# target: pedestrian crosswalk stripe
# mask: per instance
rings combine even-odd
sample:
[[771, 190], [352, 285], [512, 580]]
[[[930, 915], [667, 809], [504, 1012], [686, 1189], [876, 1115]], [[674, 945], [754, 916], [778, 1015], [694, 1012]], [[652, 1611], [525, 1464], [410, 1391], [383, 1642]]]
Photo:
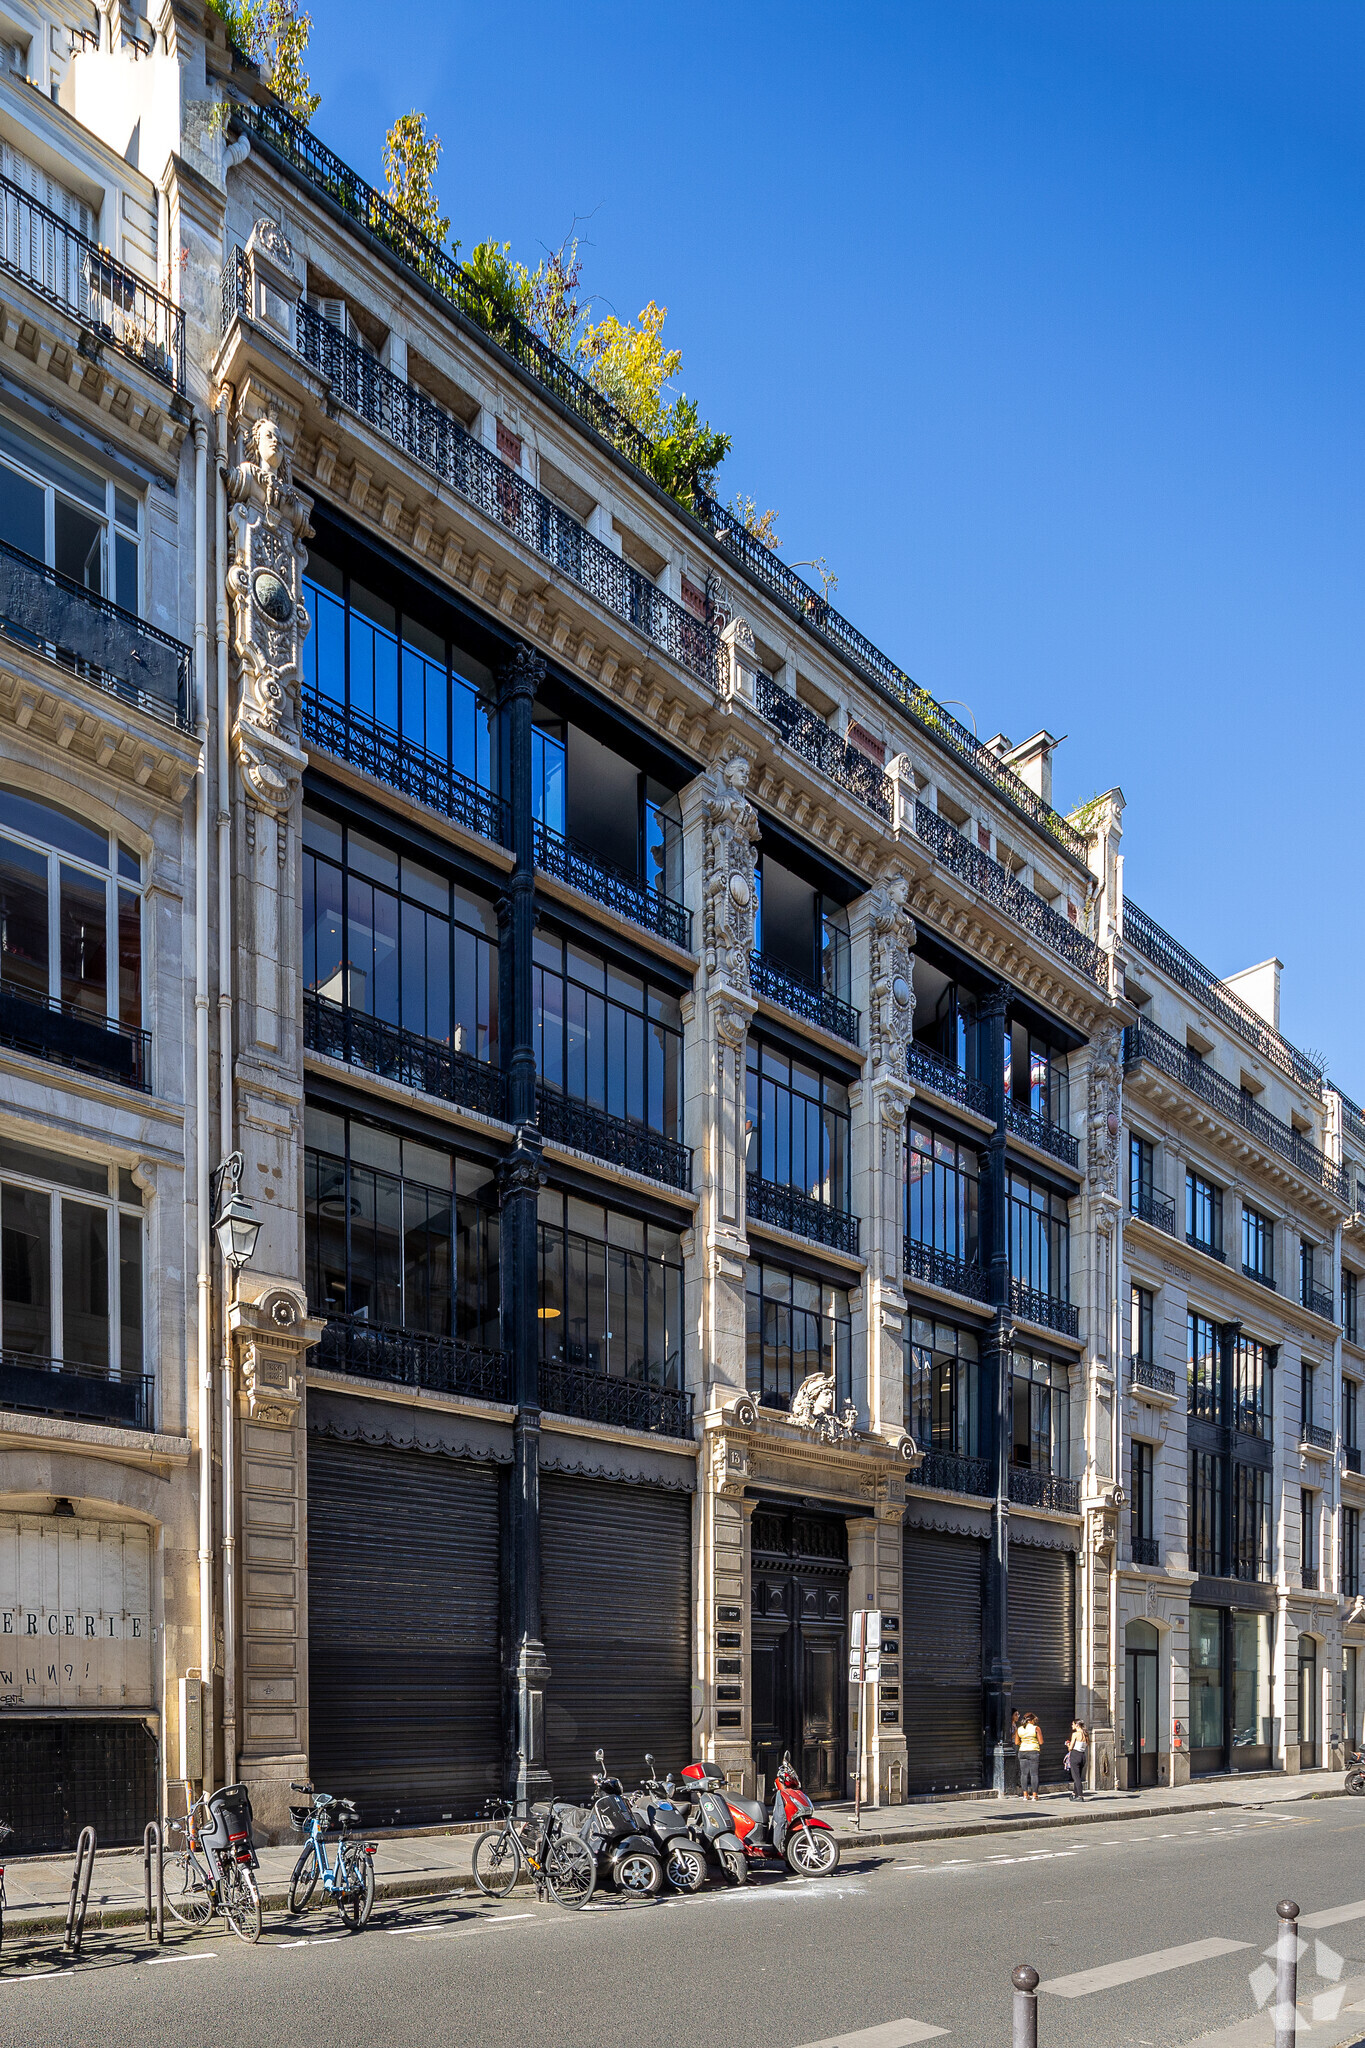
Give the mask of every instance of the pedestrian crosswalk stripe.
[[818, 2042], [803, 2044], [803, 2048], [911, 2048], [914, 2044], [944, 2035], [949, 2030], [910, 2019], [903, 2019], [864, 2029], [841, 2032]]
[[1302, 1928], [1324, 1928], [1365, 1917], [1365, 1899], [1335, 1908], [1300, 1916], [1298, 1924]]
[[1043, 1982], [1038, 1990], [1068, 1998], [1083, 1997], [1135, 1981], [1249, 1948], [1253, 1944], [1219, 1938], [1212, 1938], [1138, 1956]]

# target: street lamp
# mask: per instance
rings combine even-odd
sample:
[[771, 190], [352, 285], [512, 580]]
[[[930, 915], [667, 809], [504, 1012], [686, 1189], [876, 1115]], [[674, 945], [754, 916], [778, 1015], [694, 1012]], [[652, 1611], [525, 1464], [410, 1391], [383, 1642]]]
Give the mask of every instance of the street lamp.
[[261, 1221], [247, 1198], [242, 1194], [240, 1185], [244, 1164], [243, 1153], [235, 1150], [219, 1168], [216, 1178], [213, 1228], [223, 1260], [236, 1276], [253, 1258], [261, 1228]]

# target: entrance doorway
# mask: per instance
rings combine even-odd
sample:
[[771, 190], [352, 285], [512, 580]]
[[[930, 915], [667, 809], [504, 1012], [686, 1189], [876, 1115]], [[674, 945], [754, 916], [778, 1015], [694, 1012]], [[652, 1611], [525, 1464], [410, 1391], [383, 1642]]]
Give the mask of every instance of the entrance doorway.
[[1300, 1769], [1317, 1768], [1320, 1733], [1318, 1708], [1317, 1649], [1315, 1639], [1300, 1635], [1298, 1647], [1298, 1707], [1300, 1746]]
[[1191, 1730], [1191, 1767], [1194, 1775], [1231, 1770], [1262, 1770], [1271, 1767], [1272, 1747], [1273, 1616], [1263, 1613], [1191, 1606], [1189, 1626], [1189, 1699]]
[[1155, 1785], [1158, 1780], [1158, 1761], [1161, 1745], [1159, 1718], [1159, 1633], [1153, 1624], [1139, 1620], [1128, 1623], [1126, 1634], [1125, 1748], [1129, 1790]]
[[755, 1510], [752, 1527], [752, 1708], [755, 1767], [767, 1793], [784, 1753], [789, 1751], [812, 1798], [842, 1798], [846, 1795], [848, 1611], [847, 1530], [843, 1518], [764, 1504]]

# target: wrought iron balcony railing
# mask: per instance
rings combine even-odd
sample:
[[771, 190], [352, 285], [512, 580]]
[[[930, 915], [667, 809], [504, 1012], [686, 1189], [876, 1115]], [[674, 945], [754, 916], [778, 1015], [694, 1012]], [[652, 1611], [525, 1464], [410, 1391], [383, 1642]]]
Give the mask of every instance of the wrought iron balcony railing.
[[1131, 1198], [1131, 1213], [1139, 1220], [1173, 1238], [1177, 1236], [1176, 1207], [1174, 1201], [1151, 1189], [1139, 1188]]
[[539, 1391], [542, 1410], [605, 1424], [679, 1438], [692, 1437], [692, 1394], [688, 1391], [663, 1388], [644, 1381], [616, 1377], [543, 1359], [539, 1366]]
[[1329, 1452], [1333, 1449], [1335, 1440], [1332, 1429], [1310, 1422], [1302, 1422], [1299, 1433], [1299, 1442], [1302, 1447], [1317, 1449]]
[[969, 1075], [919, 1042], [913, 1041], [907, 1046], [907, 1075], [911, 1082], [984, 1117], [992, 1118], [993, 1113], [990, 1084]]
[[11, 544], [0, 540], [0, 632], [68, 668], [81, 681], [188, 733], [193, 728], [191, 649]]
[[0, 981], [0, 1045], [78, 1071], [150, 1093], [150, 1033], [122, 1025], [117, 1019], [93, 1017], [70, 1002], [41, 998]]
[[541, 1082], [536, 1089], [538, 1123], [544, 1137], [688, 1193], [692, 1186], [692, 1149], [631, 1118], [619, 1117]]
[[1079, 1310], [1067, 1301], [1051, 1296], [1012, 1277], [1010, 1283], [1010, 1305], [1013, 1312], [1028, 1321], [1072, 1338], [1079, 1336]]
[[750, 956], [751, 982], [755, 994], [803, 1020], [857, 1047], [860, 1041], [860, 1012], [845, 1001], [788, 972], [765, 955], [754, 951]]
[[34, 199], [10, 178], [0, 176], [0, 266], [50, 303], [75, 317], [84, 328], [181, 394], [185, 388], [184, 314], [170, 300]]
[[439, 1040], [434, 1040], [332, 1000], [310, 989], [304, 992], [305, 1048], [342, 1061], [403, 1085], [496, 1118], [505, 1112], [504, 1076], [500, 1070]]
[[785, 743], [798, 755], [869, 808], [877, 816], [889, 822], [892, 814], [891, 788], [884, 771], [871, 758], [839, 737], [812, 709], [760, 672], [754, 678], [755, 705], [762, 717], [775, 727]]
[[1361, 1145], [1365, 1145], [1365, 1112], [1350, 1098], [1342, 1094], [1343, 1122], [1345, 1133]]
[[372, 1324], [363, 1318], [335, 1318], [327, 1323], [318, 1346], [309, 1354], [310, 1362], [322, 1369], [353, 1377], [415, 1387], [444, 1394], [505, 1403], [512, 1399], [511, 1362], [505, 1351], [481, 1349], [455, 1340], [413, 1329]]
[[1300, 1304], [1314, 1314], [1329, 1322], [1335, 1320], [1335, 1304], [1332, 1290], [1320, 1288], [1310, 1282], [1301, 1283], [1300, 1294]]
[[1276, 1282], [1273, 1275], [1243, 1260], [1241, 1269], [1243, 1277], [1253, 1281], [1270, 1291], [1277, 1291]]
[[1006, 1098], [1005, 1107], [1005, 1127], [1009, 1132], [1049, 1154], [1071, 1168], [1077, 1168], [1079, 1157], [1079, 1141], [1064, 1127]]
[[750, 1176], [746, 1180], [746, 1212], [750, 1220], [793, 1233], [854, 1257], [858, 1256], [860, 1231], [859, 1218], [809, 1196], [795, 1188]]
[[1009, 1472], [1009, 1498], [1018, 1505], [1073, 1515], [1080, 1512], [1080, 1481], [1012, 1465]]
[[1284, 1039], [1246, 1003], [1125, 895], [1123, 909], [1125, 942], [1155, 965], [1273, 1065], [1315, 1097], [1321, 1097], [1323, 1075], [1316, 1063]]
[[102, 1368], [5, 1351], [0, 1353], [0, 1408], [147, 1431], [154, 1428], [154, 1378], [148, 1374], [121, 1378]]
[[911, 1474], [909, 1482], [912, 1486], [979, 1497], [992, 1497], [996, 1491], [993, 1469], [989, 1460], [930, 1449], [926, 1453], [922, 1464]]
[[1344, 1445], [1342, 1451], [1342, 1457], [1345, 1471], [1354, 1474], [1360, 1474], [1362, 1469], [1361, 1451], [1359, 1446], [1353, 1445]]
[[1319, 1591], [1320, 1569], [1315, 1565], [1303, 1565], [1301, 1569], [1301, 1585], [1303, 1590]]
[[692, 915], [686, 907], [635, 879], [537, 820], [534, 828], [535, 866], [641, 927], [687, 951], [692, 950]]
[[915, 1241], [907, 1235], [902, 1243], [906, 1277], [954, 1292], [976, 1301], [984, 1301], [986, 1297], [986, 1277], [977, 1261], [964, 1259], [934, 1246]]
[[1130, 1358], [1128, 1362], [1130, 1383], [1133, 1388], [1142, 1389], [1175, 1398], [1177, 1391], [1177, 1379], [1174, 1371], [1158, 1365], [1151, 1361], [1138, 1358]]
[[1202, 1254], [1223, 1264], [1227, 1264], [1227, 1256], [1224, 1249], [1212, 1241], [1201, 1237], [1194, 1232], [1186, 1231], [1185, 1242], [1190, 1248], [1199, 1250]]
[[449, 763], [361, 713], [347, 708], [311, 689], [302, 692], [302, 729], [305, 742], [348, 762], [481, 837], [503, 846], [511, 841], [507, 807], [502, 800], [454, 770]]
[[1103, 950], [996, 861], [969, 842], [947, 819], [917, 800], [915, 807], [915, 832], [931, 849], [938, 860], [960, 880], [967, 882], [1081, 976], [1103, 990], [1108, 984], [1108, 959]]
[[1157, 1539], [1135, 1534], [1130, 1537], [1130, 1547], [1132, 1562], [1137, 1565], [1151, 1567], [1160, 1566], [1160, 1545]]
[[1198, 1056], [1155, 1025], [1141, 1019], [1124, 1031], [1124, 1057], [1127, 1068], [1146, 1060], [1218, 1111], [1227, 1121], [1247, 1131], [1258, 1143], [1278, 1154], [1344, 1205], [1350, 1198], [1346, 1175], [1304, 1136], [1260, 1106], [1248, 1092], [1232, 1085]]

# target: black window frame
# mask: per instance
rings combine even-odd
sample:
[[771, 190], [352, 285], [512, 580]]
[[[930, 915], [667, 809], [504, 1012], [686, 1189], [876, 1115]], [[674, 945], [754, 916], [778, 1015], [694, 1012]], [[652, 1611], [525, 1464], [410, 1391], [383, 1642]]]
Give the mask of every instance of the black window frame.
[[[969, 1264], [979, 1256], [981, 1161], [979, 1145], [928, 1119], [915, 1115], [912, 1110], [906, 1121], [906, 1151], [903, 1226], [906, 1238]], [[927, 1234], [922, 1201], [916, 1234], [912, 1188], [924, 1186], [926, 1179], [931, 1190]], [[927, 1169], [914, 1178], [914, 1161], [925, 1161]]]
[[1011, 1163], [1007, 1168], [1006, 1205], [1010, 1276], [1049, 1300], [1070, 1301], [1070, 1230], [1069, 1199], [1050, 1183], [1036, 1178]]
[[1131, 1533], [1135, 1544], [1149, 1544], [1155, 1540], [1155, 1445], [1135, 1436], [1130, 1441]]
[[[540, 1193], [537, 1220], [537, 1312], [540, 1362], [623, 1382], [682, 1392], [686, 1386], [682, 1230], [644, 1219], [617, 1204], [584, 1197], [553, 1187]], [[639, 1370], [630, 1370], [635, 1333], [629, 1315], [634, 1302], [640, 1318]], [[635, 1263], [641, 1268], [637, 1281], [631, 1272]], [[581, 1335], [570, 1329], [581, 1320]], [[617, 1372], [618, 1345], [623, 1369]]]
[[[815, 1370], [834, 1371], [836, 1404], [841, 1412], [852, 1400], [852, 1313], [847, 1288], [776, 1260], [750, 1257], [746, 1270], [746, 1388], [762, 1406], [786, 1411], [803, 1380]], [[764, 1276], [770, 1273], [784, 1279], [789, 1285], [789, 1299], [767, 1292]], [[819, 1290], [821, 1307], [794, 1299], [798, 1287]], [[818, 1343], [811, 1347], [812, 1324], [819, 1323]], [[805, 1360], [804, 1370], [798, 1370], [798, 1358]]]
[[1136, 1363], [1152, 1366], [1155, 1362], [1155, 1292], [1135, 1281], [1130, 1285], [1130, 1336], [1131, 1356]]
[[1276, 1220], [1243, 1200], [1241, 1207], [1242, 1221], [1242, 1268], [1245, 1275], [1271, 1287], [1276, 1286], [1275, 1263], [1275, 1242]]
[[[533, 939], [531, 1011], [537, 1074], [542, 1083], [567, 1097], [651, 1130], [673, 1142], [681, 1142], [684, 1116], [684, 1043], [678, 990], [666, 977], [651, 975], [644, 966], [620, 962], [612, 953], [549, 925], [537, 929]], [[578, 996], [582, 997], [582, 1092], [570, 1085]], [[638, 1068], [643, 1090], [637, 1098], [633, 1088], [630, 1051], [633, 1019], [638, 1025]], [[601, 1005], [601, 1057], [591, 1050], [587, 1019]], [[601, 967], [600, 987], [573, 970], [573, 956]], [[558, 1016], [546, 1003], [547, 981], [558, 983], [561, 992]], [[640, 985], [640, 1005], [625, 1000], [620, 991], [628, 983]], [[560, 949], [558, 966], [547, 958], [551, 946]], [[557, 1034], [559, 1047], [552, 1061], [548, 1049]], [[655, 1056], [652, 1050], [656, 1033], [662, 1041]], [[592, 1092], [599, 1072], [602, 1088]]]
[[[746, 1049], [746, 1174], [772, 1184], [791, 1188], [843, 1215], [851, 1211], [851, 1116], [847, 1079], [814, 1057], [796, 1052], [758, 1032], [749, 1032]], [[818, 1128], [819, 1173], [813, 1185], [809, 1174], [800, 1179], [793, 1178], [798, 1150], [810, 1162], [810, 1131], [798, 1136], [798, 1105], [803, 1106]], [[798, 1067], [811, 1073], [818, 1091], [813, 1096], [799, 1089], [792, 1077]], [[768, 1062], [787, 1067], [787, 1077], [766, 1070]], [[784, 1134], [787, 1171], [782, 1173]]]
[[950, 1321], [906, 1312], [903, 1343], [904, 1424], [920, 1449], [972, 1458], [981, 1454], [980, 1330]]
[[[1186, 1176], [1186, 1241], [1191, 1247], [1202, 1250], [1221, 1260], [1224, 1256], [1223, 1222], [1224, 1218], [1224, 1191], [1220, 1185], [1187, 1165]], [[1197, 1227], [1201, 1211], [1207, 1211], [1210, 1227], [1209, 1235], [1202, 1234]]]

